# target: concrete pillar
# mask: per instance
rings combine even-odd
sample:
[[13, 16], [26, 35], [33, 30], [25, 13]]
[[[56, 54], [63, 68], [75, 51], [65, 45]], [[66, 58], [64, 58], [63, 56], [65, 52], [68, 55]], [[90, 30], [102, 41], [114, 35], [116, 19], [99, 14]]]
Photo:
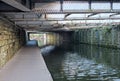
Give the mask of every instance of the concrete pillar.
[[112, 39], [111, 37], [112, 42], [112, 46], [114, 46], [114, 41], [115, 37], [114, 39], [115, 33], [115, 32], [113, 28], [112, 29]]
[[118, 37], [118, 42], [117, 47], [120, 48], [120, 28], [118, 26], [117, 28], [118, 32], [117, 30], [118, 34], [118, 36], [117, 39]]
[[81, 41], [81, 33], [79, 29], [79, 44]]
[[93, 30], [91, 28], [91, 44], [93, 44]]
[[99, 45], [103, 44], [102, 43], [102, 31], [100, 29], [99, 34]]
[[117, 47], [118, 41], [118, 34], [117, 27], [114, 28], [115, 33], [114, 38], [114, 46]]
[[81, 31], [79, 29], [79, 43], [81, 43]]

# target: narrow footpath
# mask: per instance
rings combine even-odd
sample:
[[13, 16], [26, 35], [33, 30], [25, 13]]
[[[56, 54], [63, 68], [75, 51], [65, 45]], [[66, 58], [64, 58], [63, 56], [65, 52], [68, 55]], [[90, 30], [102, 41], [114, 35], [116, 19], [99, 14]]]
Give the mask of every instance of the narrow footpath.
[[48, 70], [43, 58], [40, 52], [40, 50], [36, 45], [35, 47], [33, 42], [32, 45], [29, 45], [30, 44], [29, 42], [27, 46], [26, 46], [20, 49], [10, 61], [0, 70], [0, 81], [53, 81], [53, 80], [49, 71]]

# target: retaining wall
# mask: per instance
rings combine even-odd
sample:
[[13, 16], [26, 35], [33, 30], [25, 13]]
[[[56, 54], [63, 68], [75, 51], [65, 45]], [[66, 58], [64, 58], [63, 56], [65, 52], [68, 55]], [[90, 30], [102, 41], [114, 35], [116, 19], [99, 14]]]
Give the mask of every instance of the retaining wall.
[[73, 34], [74, 42], [75, 43], [80, 43], [91, 44], [103, 46], [110, 47], [120, 48], [120, 26], [119, 25], [117, 26], [106, 26], [93, 28], [87, 29], [83, 29], [75, 30]]
[[2, 17], [0, 17], [0, 68], [4, 66], [14, 55], [20, 48], [21, 46], [25, 44], [25, 32], [22, 28], [18, 27], [7, 19], [6, 19]]

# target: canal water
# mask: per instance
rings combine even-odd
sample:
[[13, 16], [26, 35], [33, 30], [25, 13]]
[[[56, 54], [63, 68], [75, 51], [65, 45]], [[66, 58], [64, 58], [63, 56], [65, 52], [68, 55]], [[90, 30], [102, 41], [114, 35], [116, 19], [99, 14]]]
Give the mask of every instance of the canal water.
[[41, 47], [41, 51], [46, 62], [48, 68], [54, 80], [55, 81], [120, 81], [120, 50], [118, 49], [114, 49], [101, 47], [89, 45], [79, 44], [81, 45], [67, 45], [64, 44], [60, 46], [49, 45], [42, 48]]

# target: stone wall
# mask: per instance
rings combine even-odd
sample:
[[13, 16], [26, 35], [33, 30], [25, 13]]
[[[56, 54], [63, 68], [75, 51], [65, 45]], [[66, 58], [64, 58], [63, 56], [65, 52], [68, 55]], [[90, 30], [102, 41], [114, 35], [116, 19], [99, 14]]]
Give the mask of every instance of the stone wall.
[[20, 48], [23, 44], [24, 46], [25, 40], [25, 31], [21, 28], [14, 25], [13, 23], [2, 17], [0, 17], [0, 68], [4, 66], [14, 55]]
[[73, 37], [74, 39], [74, 43], [82, 43], [91, 44], [103, 46], [110, 47], [120, 48], [120, 26], [118, 25], [116, 26], [106, 26], [93, 28], [87, 29], [81, 29], [74, 31]]

